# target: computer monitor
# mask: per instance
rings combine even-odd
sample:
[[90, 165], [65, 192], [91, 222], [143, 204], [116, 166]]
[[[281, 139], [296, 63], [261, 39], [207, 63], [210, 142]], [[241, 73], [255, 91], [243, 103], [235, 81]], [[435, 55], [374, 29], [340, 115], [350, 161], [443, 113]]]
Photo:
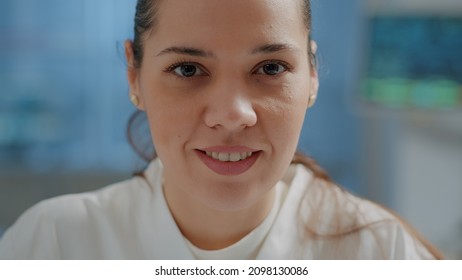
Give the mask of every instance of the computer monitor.
[[462, 16], [425, 13], [385, 13], [372, 15], [368, 19], [368, 28], [365, 53], [366, 62], [361, 80], [359, 94], [360, 100], [369, 105], [390, 108], [400, 108], [448, 110], [462, 108]]

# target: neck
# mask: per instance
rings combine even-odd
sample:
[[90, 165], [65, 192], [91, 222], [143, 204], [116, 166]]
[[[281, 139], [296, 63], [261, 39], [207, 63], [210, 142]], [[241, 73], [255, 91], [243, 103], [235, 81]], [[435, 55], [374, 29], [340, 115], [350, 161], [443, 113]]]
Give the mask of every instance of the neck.
[[164, 191], [168, 205], [177, 224], [182, 233], [191, 243], [200, 248], [206, 250], [216, 250], [225, 248], [237, 242], [258, 226], [266, 217], [270, 211], [274, 200], [275, 189], [273, 188], [256, 202], [249, 206], [238, 210], [223, 210], [215, 209], [199, 201], [181, 188], [169, 185], [166, 179], [164, 187]]

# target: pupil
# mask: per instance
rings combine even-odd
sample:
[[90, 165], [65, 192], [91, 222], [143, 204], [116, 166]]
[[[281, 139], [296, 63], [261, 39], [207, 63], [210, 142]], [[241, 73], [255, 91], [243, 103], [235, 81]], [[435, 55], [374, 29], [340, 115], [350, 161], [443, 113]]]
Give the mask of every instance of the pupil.
[[182, 74], [187, 77], [189, 77], [193, 76], [196, 72], [196, 67], [192, 65], [183, 65], [181, 69]]
[[263, 69], [266, 74], [270, 75], [274, 75], [278, 73], [279, 69], [279, 65], [275, 64], [269, 64], [265, 65]]

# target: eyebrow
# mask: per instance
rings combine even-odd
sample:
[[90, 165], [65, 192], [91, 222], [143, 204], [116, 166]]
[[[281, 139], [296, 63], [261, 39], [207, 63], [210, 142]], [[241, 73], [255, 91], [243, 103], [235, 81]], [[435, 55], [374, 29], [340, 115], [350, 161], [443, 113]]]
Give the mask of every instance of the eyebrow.
[[[189, 47], [178, 47], [175, 46], [164, 49], [155, 56], [159, 56], [167, 54], [180, 54], [192, 56], [210, 58], [216, 56], [212, 53], [200, 49]], [[289, 44], [282, 44], [276, 43], [274, 44], [265, 44], [254, 49], [249, 53], [253, 54], [266, 53], [264, 54], [288, 50], [295, 51], [300, 51], [296, 46]]]
[[187, 47], [170, 47], [163, 50], [155, 56], [159, 56], [172, 53], [176, 54], [180, 54], [192, 56], [205, 57], [215, 57], [212, 53], [204, 51], [200, 49]]
[[293, 51], [299, 51], [299, 50], [296, 46], [289, 44], [281, 44], [275, 43], [277, 44], [267, 44], [256, 48], [251, 51], [251, 54], [266, 53], [271, 53], [288, 50]]

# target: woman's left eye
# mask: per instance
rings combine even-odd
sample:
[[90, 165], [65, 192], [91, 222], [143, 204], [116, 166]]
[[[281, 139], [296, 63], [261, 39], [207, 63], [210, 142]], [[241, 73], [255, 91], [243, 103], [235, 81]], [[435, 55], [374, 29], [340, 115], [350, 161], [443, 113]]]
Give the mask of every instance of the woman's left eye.
[[276, 62], [269, 62], [271, 63], [266, 63], [259, 67], [255, 72], [257, 74], [262, 74], [272, 76], [280, 74], [288, 70], [288, 68], [280, 63]]

